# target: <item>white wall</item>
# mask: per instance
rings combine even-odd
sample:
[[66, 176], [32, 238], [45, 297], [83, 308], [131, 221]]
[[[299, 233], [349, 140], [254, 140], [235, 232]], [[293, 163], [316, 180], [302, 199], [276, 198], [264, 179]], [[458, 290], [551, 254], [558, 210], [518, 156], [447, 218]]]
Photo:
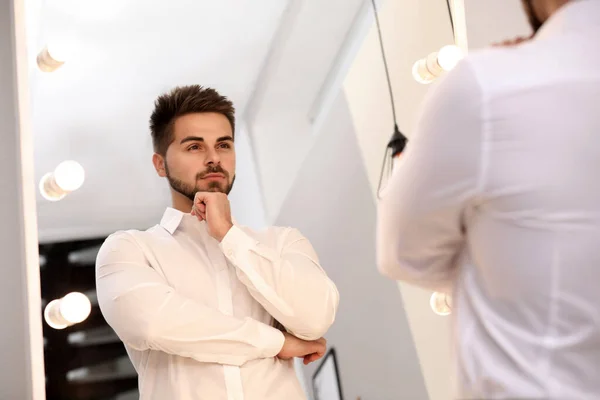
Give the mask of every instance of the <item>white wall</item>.
[[290, 0], [279, 29], [249, 105], [245, 116], [253, 144], [268, 220], [274, 220], [296, 174], [313, 142], [313, 134], [310, 116], [314, 104], [329, 75], [330, 70], [335, 66], [339, 52], [361, 11], [364, 0]]
[[236, 181], [229, 197], [231, 202], [232, 210], [233, 215], [237, 222], [255, 229], [263, 229], [267, 224], [265, 216], [264, 205], [255, 164], [246, 126], [243, 121], [239, 121], [236, 126], [235, 142], [237, 167], [236, 170]]
[[[360, 395], [362, 399], [391, 400], [403, 399], [426, 400], [427, 396], [417, 357], [400, 296], [395, 283], [384, 279], [378, 274], [375, 263], [375, 203], [372, 197], [345, 97], [341, 92], [327, 116], [317, 140], [305, 160], [281, 208], [276, 225], [297, 227], [310, 240], [317, 252], [323, 267], [336, 284], [340, 293], [340, 306], [335, 323], [326, 336], [330, 347], [336, 347], [344, 398], [354, 400]], [[304, 370], [309, 383], [319, 362]]]
[[33, 184], [33, 152], [29, 128], [28, 89], [22, 1], [0, 0], [0, 89], [0, 125], [2, 129], [2, 143], [0, 147], [0, 244], [2, 278], [0, 282], [0, 317], [2, 321], [2, 329], [0, 335], [0, 358], [2, 370], [0, 374], [0, 399], [39, 400], [44, 399], [44, 383], [40, 291], [35, 212], [35, 198]]
[[[413, 81], [411, 73], [412, 63], [447, 44], [454, 43], [445, 2], [436, 0], [388, 0], [381, 9], [380, 18], [395, 97], [399, 128], [409, 137], [413, 132], [419, 107], [428, 88]], [[344, 83], [344, 88], [352, 115], [358, 140], [370, 183], [370, 194], [375, 197], [385, 147], [393, 131], [392, 114], [376, 31], [374, 26], [369, 33]], [[449, 400], [452, 395], [452, 374], [450, 338], [450, 320], [433, 314], [429, 306], [430, 292], [401, 283], [401, 292], [430, 400]]]

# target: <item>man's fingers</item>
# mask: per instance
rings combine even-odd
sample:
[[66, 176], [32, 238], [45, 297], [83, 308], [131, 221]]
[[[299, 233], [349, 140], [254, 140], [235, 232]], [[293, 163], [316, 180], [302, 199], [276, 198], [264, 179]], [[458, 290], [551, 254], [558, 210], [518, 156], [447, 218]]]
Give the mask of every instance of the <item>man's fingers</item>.
[[314, 354], [306, 355], [304, 358], [304, 365], [307, 365], [320, 359], [323, 357], [323, 354], [317, 353], [312, 353]]

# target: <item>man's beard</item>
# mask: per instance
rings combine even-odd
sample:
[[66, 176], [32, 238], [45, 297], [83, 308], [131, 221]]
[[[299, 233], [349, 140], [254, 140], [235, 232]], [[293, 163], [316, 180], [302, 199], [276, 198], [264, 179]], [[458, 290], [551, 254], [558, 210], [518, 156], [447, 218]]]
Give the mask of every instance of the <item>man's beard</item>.
[[532, 3], [532, 0], [522, 0], [523, 6], [527, 15], [530, 24], [535, 34], [541, 28], [544, 22], [540, 20], [538, 16], [536, 14], [535, 9]]
[[196, 185], [198, 181], [208, 174], [215, 173], [219, 173], [224, 175], [226, 181], [229, 181], [229, 176], [228, 172], [218, 165], [214, 166], [209, 166], [206, 171], [197, 174], [196, 179], [196, 184], [193, 186], [186, 183], [181, 180], [170, 175], [168, 166], [165, 162], [165, 173], [170, 185], [173, 190], [183, 195], [192, 201], [194, 201], [196, 193], [203, 191], [208, 192], [221, 192], [227, 195], [229, 194], [235, 181], [235, 174], [230, 184], [229, 182], [224, 189], [219, 181], [210, 181], [208, 188], [202, 189]]

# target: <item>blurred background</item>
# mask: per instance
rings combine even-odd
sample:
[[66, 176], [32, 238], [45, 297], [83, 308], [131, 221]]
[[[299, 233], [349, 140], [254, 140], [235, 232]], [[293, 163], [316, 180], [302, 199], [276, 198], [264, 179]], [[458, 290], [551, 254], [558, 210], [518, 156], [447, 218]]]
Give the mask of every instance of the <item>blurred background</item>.
[[[234, 101], [239, 121], [236, 142], [238, 159], [237, 180], [230, 198], [236, 220], [257, 229], [270, 225], [296, 226], [312, 241], [327, 272], [339, 288], [341, 300], [337, 321], [326, 337], [336, 352], [341, 385], [345, 400], [449, 399], [452, 393], [449, 319], [431, 311], [429, 292], [393, 283], [379, 276], [375, 264], [375, 221], [377, 189], [386, 146], [393, 131], [393, 117], [371, 0], [103, 0], [25, 0], [24, 15], [29, 63], [31, 122], [34, 138], [40, 261], [47, 400], [113, 400], [137, 399], [137, 378], [121, 343], [101, 316], [94, 294], [94, 262], [99, 246], [107, 235], [119, 229], [145, 229], [157, 223], [170, 200], [167, 183], [157, 177], [151, 164], [152, 148], [147, 122], [156, 96], [178, 85], [197, 84], [213, 87]], [[414, 69], [414, 63], [455, 42], [446, 0], [389, 0], [377, 2], [399, 126], [406, 137], [411, 135], [421, 101], [429, 87], [421, 81], [437, 77]], [[451, 0], [456, 34], [461, 38], [462, 50], [474, 51], [496, 41], [529, 33], [519, 0]], [[297, 368], [309, 398], [317, 365]], [[61, 188], [77, 189], [62, 198]]]

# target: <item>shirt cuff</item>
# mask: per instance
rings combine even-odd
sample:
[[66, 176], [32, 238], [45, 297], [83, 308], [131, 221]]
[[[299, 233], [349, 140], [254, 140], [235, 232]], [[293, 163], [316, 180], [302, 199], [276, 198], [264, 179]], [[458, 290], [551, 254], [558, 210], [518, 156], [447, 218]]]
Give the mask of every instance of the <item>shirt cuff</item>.
[[285, 337], [283, 333], [279, 330], [275, 328], [265, 324], [260, 323], [259, 334], [260, 348], [264, 350], [261, 354], [261, 358], [269, 358], [276, 357], [281, 351], [284, 345], [285, 341]]
[[221, 242], [220, 247], [225, 255], [232, 263], [237, 264], [238, 260], [238, 256], [241, 252], [245, 252], [256, 247], [257, 241], [244, 232], [242, 229], [234, 225], [230, 229]]

